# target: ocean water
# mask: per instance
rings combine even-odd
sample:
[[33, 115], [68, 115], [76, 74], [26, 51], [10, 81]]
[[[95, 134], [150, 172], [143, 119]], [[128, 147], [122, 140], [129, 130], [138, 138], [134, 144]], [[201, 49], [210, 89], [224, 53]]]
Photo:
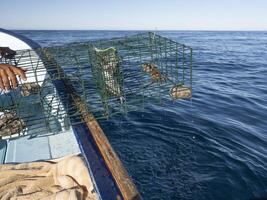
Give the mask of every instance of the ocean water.
[[[137, 186], [144, 199], [175, 199], [217, 199], [244, 199], [267, 198], [267, 46], [267, 32], [236, 32], [188, 31], [158, 31], [158, 34], [168, 37], [192, 47], [194, 51], [193, 76], [193, 96], [192, 101], [169, 102], [164, 107], [152, 104], [144, 109], [137, 112], [132, 112], [125, 116], [115, 117], [108, 121], [102, 119], [100, 123], [106, 134]], [[16, 31], [34, 40], [43, 46], [59, 45], [64, 43], [84, 41], [128, 35], [137, 33], [140, 31]]]

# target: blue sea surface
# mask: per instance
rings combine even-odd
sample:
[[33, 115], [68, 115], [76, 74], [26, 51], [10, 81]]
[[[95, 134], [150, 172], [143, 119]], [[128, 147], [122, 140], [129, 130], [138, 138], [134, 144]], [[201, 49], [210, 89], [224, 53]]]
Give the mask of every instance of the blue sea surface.
[[[231, 32], [225, 31], [221, 32], [207, 31], [157, 31], [157, 33], [192, 47], [194, 51], [193, 76], [193, 96], [192, 101], [169, 102], [164, 107], [152, 104], [144, 109], [137, 112], [132, 112], [125, 116], [114, 117], [108, 121], [102, 119], [100, 123], [106, 134], [137, 186], [144, 199], [175, 199], [197, 199], [210, 200], [267, 198], [267, 32]], [[58, 45], [71, 42], [77, 42], [135, 34], [141, 31], [16, 31], [34, 40], [43, 46]]]

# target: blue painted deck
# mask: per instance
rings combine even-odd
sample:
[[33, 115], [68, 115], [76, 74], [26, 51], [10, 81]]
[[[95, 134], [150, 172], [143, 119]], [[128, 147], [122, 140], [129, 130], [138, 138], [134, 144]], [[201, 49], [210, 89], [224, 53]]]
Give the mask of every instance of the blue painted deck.
[[4, 140], [0, 141], [0, 164], [6, 163], [19, 162], [28, 162], [47, 159], [51, 159], [58, 158], [72, 154], [80, 153], [80, 150], [72, 130], [67, 131], [56, 134], [50, 134], [40, 135], [36, 137], [26, 136], [21, 137], [12, 139]]

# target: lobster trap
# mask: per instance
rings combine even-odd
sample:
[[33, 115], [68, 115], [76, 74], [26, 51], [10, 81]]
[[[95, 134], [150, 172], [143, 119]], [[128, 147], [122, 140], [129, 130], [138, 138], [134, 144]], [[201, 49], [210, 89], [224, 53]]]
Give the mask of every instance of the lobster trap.
[[[64, 70], [68, 70], [69, 77], [73, 82], [80, 83], [77, 90], [83, 89], [80, 92], [85, 98], [90, 109], [97, 118], [107, 118], [117, 113], [125, 113], [132, 110], [137, 110], [147, 102], [153, 102], [162, 104], [167, 100], [190, 99], [192, 95], [192, 48], [150, 32], [126, 37], [93, 41], [86, 43], [74, 43], [66, 46], [50, 48], [49, 50], [61, 66], [65, 66]], [[72, 71], [70, 66], [76, 66], [76, 69]]]
[[[119, 113], [126, 113], [133, 110], [137, 110], [146, 103], [157, 102], [163, 103], [167, 100], [189, 99], [192, 95], [192, 49], [169, 39], [152, 33], [145, 33], [127, 37], [94, 41], [83, 43], [73, 43], [61, 46], [19, 51], [12, 59], [5, 59], [3, 62], [27, 69], [27, 82], [20, 80], [18, 87], [8, 92], [3, 92], [0, 96], [0, 131], [2, 137], [8, 137], [16, 133], [34, 135], [60, 132], [69, 129], [72, 125], [83, 122], [83, 111], [92, 113], [96, 119], [107, 118]], [[55, 85], [63, 81], [69, 84], [71, 92], [67, 94], [55, 89]], [[82, 109], [77, 109], [75, 102], [70, 101], [72, 95], [79, 96], [80, 100], [86, 104]]]
[[69, 130], [71, 125], [82, 122], [81, 113], [76, 112], [74, 104], [69, 101], [71, 94], [67, 94], [56, 90], [55, 84], [66, 79], [66, 78], [60, 66], [55, 61], [51, 60], [50, 56], [45, 49], [36, 49], [32, 50], [23, 50], [17, 51], [15, 56], [9, 59], [4, 59], [4, 63], [20, 67], [26, 70], [27, 81], [23, 81], [18, 77], [18, 84], [17, 88], [13, 88], [9, 91], [1, 91], [0, 98], [0, 138], [16, 137], [22, 135], [28, 135], [32, 136], [52, 134]]

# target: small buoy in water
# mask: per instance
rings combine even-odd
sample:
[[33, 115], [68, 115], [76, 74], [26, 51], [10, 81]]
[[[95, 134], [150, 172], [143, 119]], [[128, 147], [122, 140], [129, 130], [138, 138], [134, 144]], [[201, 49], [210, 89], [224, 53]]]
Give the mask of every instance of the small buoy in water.
[[177, 85], [173, 86], [170, 90], [170, 94], [171, 98], [175, 100], [178, 99], [184, 99], [191, 98], [191, 89], [188, 87], [186, 87], [182, 85]]

